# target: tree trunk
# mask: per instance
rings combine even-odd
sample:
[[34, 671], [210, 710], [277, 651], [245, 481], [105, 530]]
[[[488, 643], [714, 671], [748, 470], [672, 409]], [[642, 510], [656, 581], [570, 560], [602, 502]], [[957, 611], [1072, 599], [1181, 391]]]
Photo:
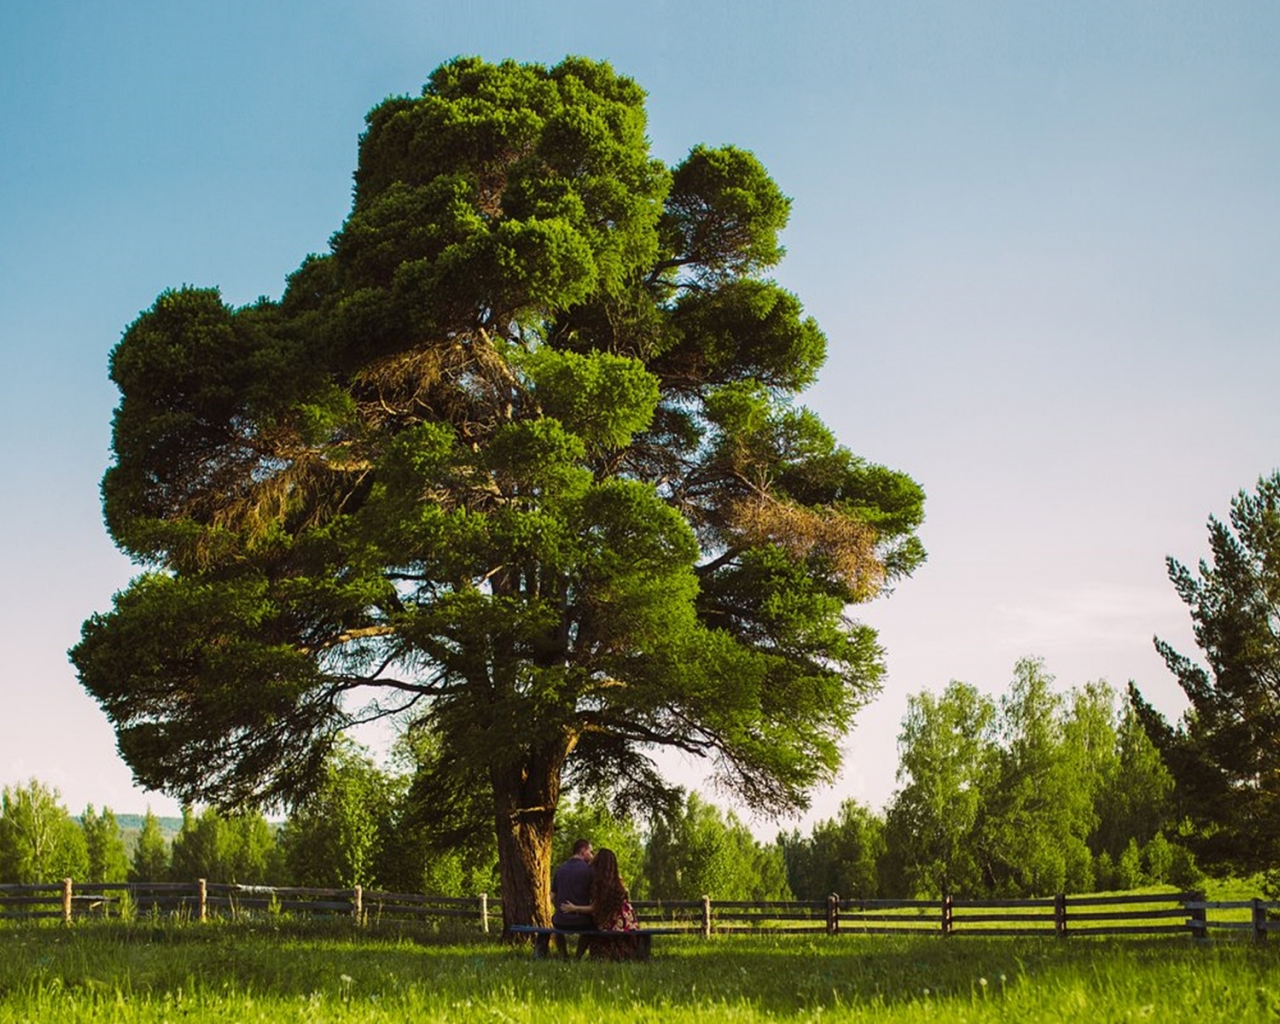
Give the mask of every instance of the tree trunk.
[[543, 750], [532, 753], [523, 764], [495, 767], [491, 774], [494, 789], [498, 859], [501, 884], [504, 934], [512, 924], [550, 925], [552, 911], [549, 891], [551, 851], [555, 811], [558, 801], [564, 752]]

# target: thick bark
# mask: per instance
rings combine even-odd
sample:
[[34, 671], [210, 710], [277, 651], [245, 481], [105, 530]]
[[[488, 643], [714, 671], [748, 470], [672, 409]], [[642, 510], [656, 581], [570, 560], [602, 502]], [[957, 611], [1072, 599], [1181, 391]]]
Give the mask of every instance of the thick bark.
[[558, 802], [564, 752], [544, 750], [535, 751], [523, 764], [494, 769], [492, 776], [495, 804], [497, 843], [502, 899], [504, 934], [512, 924], [549, 925], [552, 913], [549, 890], [551, 851], [555, 811]]

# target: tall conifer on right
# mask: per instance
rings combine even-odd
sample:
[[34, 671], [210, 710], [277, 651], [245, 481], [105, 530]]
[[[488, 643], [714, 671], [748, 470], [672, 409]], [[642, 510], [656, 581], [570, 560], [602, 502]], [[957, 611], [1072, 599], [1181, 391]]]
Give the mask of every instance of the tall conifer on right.
[[1260, 478], [1255, 493], [1239, 492], [1232, 502], [1228, 523], [1209, 517], [1210, 556], [1193, 571], [1172, 557], [1167, 560], [1169, 576], [1191, 614], [1195, 639], [1206, 662], [1201, 665], [1158, 638], [1154, 643], [1191, 703], [1177, 729], [1162, 728], [1148, 711], [1149, 732], [1173, 771], [1184, 808], [1201, 832], [1197, 851], [1205, 862], [1242, 871], [1264, 870], [1280, 865], [1280, 473]]

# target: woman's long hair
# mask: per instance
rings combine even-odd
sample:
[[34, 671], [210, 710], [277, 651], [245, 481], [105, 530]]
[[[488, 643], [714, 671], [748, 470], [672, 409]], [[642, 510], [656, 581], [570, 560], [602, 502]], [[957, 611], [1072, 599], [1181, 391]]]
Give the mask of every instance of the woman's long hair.
[[596, 852], [592, 865], [591, 902], [594, 908], [593, 916], [596, 927], [604, 927], [616, 916], [624, 900], [629, 900], [629, 893], [619, 873], [616, 854], [608, 848], [602, 848]]

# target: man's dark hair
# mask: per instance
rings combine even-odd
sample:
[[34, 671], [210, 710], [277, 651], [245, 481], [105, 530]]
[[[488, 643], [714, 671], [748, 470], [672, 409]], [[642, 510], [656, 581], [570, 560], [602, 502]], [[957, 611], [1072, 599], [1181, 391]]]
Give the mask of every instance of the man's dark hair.
[[591, 846], [590, 840], [584, 838], [580, 838], [574, 841], [572, 851], [572, 855], [576, 856]]

